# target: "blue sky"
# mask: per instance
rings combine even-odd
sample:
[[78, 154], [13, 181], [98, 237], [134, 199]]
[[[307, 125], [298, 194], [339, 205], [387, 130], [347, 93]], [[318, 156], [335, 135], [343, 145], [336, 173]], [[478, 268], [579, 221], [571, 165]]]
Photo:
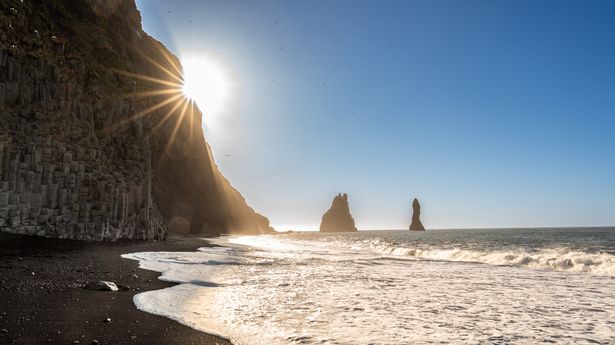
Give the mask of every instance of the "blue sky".
[[224, 112], [204, 115], [205, 132], [221, 170], [255, 209], [266, 215], [277, 229], [315, 229], [336, 192], [348, 192], [352, 212], [360, 229], [406, 228], [410, 221], [410, 201], [417, 196], [423, 205], [423, 223], [429, 228], [615, 225], [615, 2], [609, 1], [257, 1], [137, 0], [145, 30], [179, 56], [202, 56], [221, 65], [234, 85]]

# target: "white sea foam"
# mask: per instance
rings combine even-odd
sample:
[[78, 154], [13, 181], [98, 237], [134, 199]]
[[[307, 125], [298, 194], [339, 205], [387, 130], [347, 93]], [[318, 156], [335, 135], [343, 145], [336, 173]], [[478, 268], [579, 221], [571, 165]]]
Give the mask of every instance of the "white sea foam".
[[355, 250], [367, 250], [377, 253], [406, 257], [434, 260], [462, 262], [472, 262], [496, 265], [503, 265], [524, 266], [528, 268], [587, 273], [599, 275], [615, 276], [615, 255], [602, 252], [591, 253], [563, 248], [547, 248], [529, 251], [525, 249], [505, 250], [489, 250], [485, 251], [454, 248], [447, 249], [437, 248], [423, 248], [411, 247], [404, 244], [395, 244], [379, 238], [356, 241], [347, 241], [342, 238], [338, 238], [330, 241], [314, 243], [327, 246], [347, 248]]
[[611, 276], [612, 254], [552, 248], [483, 251], [472, 249], [439, 248], [433, 245], [413, 246], [407, 241], [394, 241], [376, 236], [367, 239], [345, 236], [309, 236], [293, 235], [226, 238], [215, 241], [225, 247], [202, 248], [197, 252], [128, 254], [123, 257], [139, 260], [142, 267], [162, 272], [161, 279], [182, 283], [170, 288], [138, 294], [134, 300], [139, 309], [168, 317], [194, 328], [228, 337], [236, 344], [270, 345], [285, 344], [390, 344], [460, 343], [477, 344], [533, 344], [543, 342], [566, 344], [613, 343], [615, 339], [615, 279]]

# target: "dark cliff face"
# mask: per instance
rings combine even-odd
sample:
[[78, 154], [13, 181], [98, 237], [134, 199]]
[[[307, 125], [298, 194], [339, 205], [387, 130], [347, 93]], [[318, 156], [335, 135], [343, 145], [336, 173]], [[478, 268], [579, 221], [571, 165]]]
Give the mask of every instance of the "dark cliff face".
[[419, 202], [415, 197], [412, 204], [413, 212], [411, 224], [409, 228], [409, 230], [414, 231], [424, 231], [425, 229], [420, 219], [421, 207]]
[[350, 212], [347, 194], [338, 194], [334, 199], [330, 208], [323, 216], [320, 228], [320, 232], [344, 232], [357, 231], [354, 220]]
[[168, 231], [214, 234], [229, 232], [261, 233], [270, 231], [268, 220], [251, 209], [242, 197], [219, 172], [202, 132], [200, 111], [177, 91], [181, 76], [179, 61], [163, 46], [142, 31], [140, 15], [133, 0], [68, 0], [42, 1], [2, 1], [0, 8], [0, 230], [54, 237], [96, 240], [114, 240], [120, 238], [162, 239]]

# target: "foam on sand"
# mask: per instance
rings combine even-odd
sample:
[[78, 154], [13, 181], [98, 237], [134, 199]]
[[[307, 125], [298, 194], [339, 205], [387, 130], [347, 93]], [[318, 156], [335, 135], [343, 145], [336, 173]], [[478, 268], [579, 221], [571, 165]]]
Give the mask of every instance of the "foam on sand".
[[368, 343], [387, 344], [440, 342], [455, 343], [498, 343], [527, 344], [543, 342], [584, 344], [615, 342], [615, 307], [614, 278], [610, 276], [612, 254], [597, 252], [593, 253], [561, 248], [480, 250], [439, 247], [434, 245], [412, 246], [412, 241], [398, 241], [379, 234], [360, 234], [354, 237], [308, 235], [242, 237], [221, 239], [216, 242], [225, 246], [202, 248], [197, 252], [132, 253], [123, 257], [139, 260], [141, 267], [162, 272], [161, 279], [181, 283], [169, 288], [135, 295], [134, 301], [139, 309], [171, 318], [196, 329], [226, 337], [236, 344], [272, 345], [285, 344], [349, 344]]

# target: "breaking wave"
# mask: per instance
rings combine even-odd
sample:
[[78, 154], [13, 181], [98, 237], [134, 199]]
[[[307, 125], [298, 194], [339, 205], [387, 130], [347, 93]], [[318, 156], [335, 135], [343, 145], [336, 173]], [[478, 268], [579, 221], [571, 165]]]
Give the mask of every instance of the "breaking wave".
[[520, 266], [529, 268], [594, 274], [608, 276], [615, 276], [615, 255], [604, 252], [588, 252], [566, 248], [542, 248], [534, 250], [529, 250], [524, 248], [500, 250], [478, 250], [455, 248], [440, 248], [434, 247], [418, 248], [404, 243], [398, 244], [381, 238], [352, 241], [346, 239], [335, 239], [324, 242], [328, 245], [357, 250], [366, 250], [376, 253], [405, 258], [439, 261], [466, 262], [471, 263], [481, 263], [493, 265]]
[[160, 279], [179, 284], [169, 288], [141, 293], [134, 297], [134, 303], [140, 310], [167, 317], [199, 330], [220, 335], [239, 345], [338, 344], [380, 344], [384, 345], [449, 343], [458, 344], [528, 344], [547, 343], [570, 344], [614, 344], [615, 296], [613, 292], [615, 257], [614, 230], [575, 230], [557, 229], [550, 231], [433, 231], [420, 234], [403, 231], [377, 231], [352, 234], [330, 234], [308, 233], [271, 236], [243, 236], [210, 240], [220, 247], [205, 247], [195, 252], [156, 252], [127, 254], [122, 257], [139, 260], [141, 267], [163, 273]]

